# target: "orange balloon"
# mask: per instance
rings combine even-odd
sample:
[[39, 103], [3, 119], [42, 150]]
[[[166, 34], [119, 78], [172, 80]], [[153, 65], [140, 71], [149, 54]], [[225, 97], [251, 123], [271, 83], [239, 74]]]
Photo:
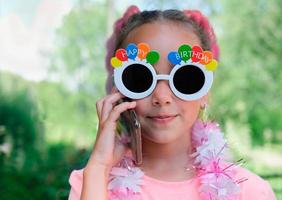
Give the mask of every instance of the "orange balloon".
[[200, 61], [201, 64], [205, 65], [211, 62], [213, 58], [212, 53], [209, 51], [204, 51], [203, 53], [205, 54], [203, 55], [201, 60]]
[[148, 44], [144, 43], [140, 43], [139, 45], [138, 43], [138, 56], [141, 60], [146, 58], [147, 54], [150, 50], [150, 48]]

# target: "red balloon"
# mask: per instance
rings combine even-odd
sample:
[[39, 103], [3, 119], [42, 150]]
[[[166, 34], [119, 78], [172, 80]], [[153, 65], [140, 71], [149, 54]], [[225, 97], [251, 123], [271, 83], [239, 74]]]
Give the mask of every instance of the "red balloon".
[[126, 50], [124, 49], [118, 49], [116, 52], [115, 56], [121, 61], [127, 61], [128, 59], [128, 55], [127, 57]]
[[193, 46], [192, 49], [192, 54], [191, 58], [192, 62], [199, 62], [202, 58], [204, 54], [203, 55], [203, 51], [201, 47], [199, 46]]

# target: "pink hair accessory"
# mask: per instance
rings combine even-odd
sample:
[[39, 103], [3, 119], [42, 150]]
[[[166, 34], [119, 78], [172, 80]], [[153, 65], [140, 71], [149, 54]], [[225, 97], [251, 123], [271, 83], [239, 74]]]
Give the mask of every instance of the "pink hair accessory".
[[[111, 59], [114, 54], [115, 48], [116, 36], [125, 25], [128, 20], [132, 15], [140, 12], [139, 8], [137, 6], [131, 5], [133, 6], [128, 7], [123, 16], [114, 23], [114, 30], [112, 34], [109, 38], [106, 43], [106, 47], [107, 49], [105, 61], [107, 72], [108, 70], [108, 74], [113, 74], [113, 69], [110, 62]], [[112, 87], [112, 81], [107, 80], [106, 90], [108, 94], [109, 93]], [[108, 79], [112, 77], [108, 76]]]
[[195, 22], [201, 27], [202, 27], [205, 32], [207, 33], [209, 41], [211, 41], [211, 51], [213, 55], [216, 60], [219, 60], [219, 49], [218, 45], [216, 41], [216, 37], [213, 29], [208, 20], [200, 11], [196, 10], [183, 10], [183, 13], [186, 14], [187, 17], [191, 19]]

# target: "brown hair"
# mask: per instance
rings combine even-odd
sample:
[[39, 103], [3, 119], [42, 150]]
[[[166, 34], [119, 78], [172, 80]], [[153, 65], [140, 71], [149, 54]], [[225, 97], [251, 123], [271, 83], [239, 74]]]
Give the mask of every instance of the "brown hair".
[[191, 29], [199, 38], [203, 49], [212, 51], [214, 58], [218, 60], [219, 54], [219, 49], [217, 44], [215, 35], [213, 29], [208, 20], [200, 11], [194, 10], [185, 10], [183, 11], [172, 9], [162, 11], [160, 10], [144, 11], [140, 12], [136, 6], [130, 6], [126, 11], [122, 17], [115, 22], [114, 27], [114, 31], [110, 38], [108, 39], [107, 44], [106, 67], [107, 67], [108, 75], [106, 86], [107, 93], [109, 93], [112, 87], [112, 80], [113, 68], [111, 67], [110, 60], [114, 55], [114, 53], [122, 44], [122, 43], [130, 32], [136, 28], [144, 24], [151, 23], [159, 21], [169, 21], [178, 23], [183, 25]]
[[158, 10], [149, 11], [145, 11], [138, 13], [135, 14], [130, 17], [125, 25], [117, 36], [115, 46], [115, 50], [119, 48], [124, 40], [131, 31], [140, 26], [144, 24], [150, 23], [158, 21], [170, 21], [178, 23], [181, 23], [186, 26], [192, 29], [192, 30], [199, 38], [201, 42], [201, 45], [204, 50], [210, 50], [211, 47], [209, 39], [206, 34], [204, 29], [199, 26], [199, 24], [195, 23], [192, 19], [187, 17], [182, 11], [170, 9], [171, 10], [166, 10], [162, 11]]

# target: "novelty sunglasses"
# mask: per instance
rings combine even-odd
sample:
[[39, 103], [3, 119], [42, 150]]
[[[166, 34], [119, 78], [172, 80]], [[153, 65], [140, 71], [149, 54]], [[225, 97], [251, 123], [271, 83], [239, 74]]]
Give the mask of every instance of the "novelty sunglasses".
[[217, 61], [212, 58], [212, 53], [209, 51], [203, 51], [200, 46], [195, 46], [191, 47], [185, 44], [180, 46], [177, 52], [175, 51], [170, 52], [167, 57], [170, 62], [174, 65], [170, 73], [171, 74], [157, 74], [153, 66], [159, 59], [159, 53], [153, 50], [151, 51], [149, 46], [145, 43], [135, 44], [132, 43], [128, 45], [126, 49], [117, 49], [115, 56], [111, 59], [111, 63], [114, 68], [114, 81], [115, 85], [120, 92], [127, 97], [133, 99], [140, 99], [149, 96], [155, 89], [158, 80], [168, 80], [170, 88], [174, 95], [183, 100], [189, 101], [198, 99], [207, 94], [213, 83], [213, 72], [217, 67]]

